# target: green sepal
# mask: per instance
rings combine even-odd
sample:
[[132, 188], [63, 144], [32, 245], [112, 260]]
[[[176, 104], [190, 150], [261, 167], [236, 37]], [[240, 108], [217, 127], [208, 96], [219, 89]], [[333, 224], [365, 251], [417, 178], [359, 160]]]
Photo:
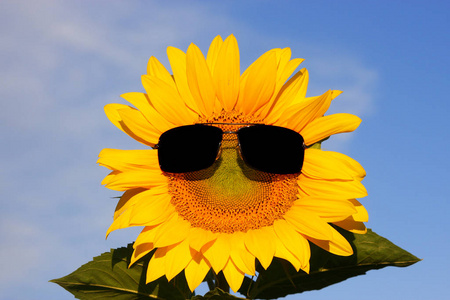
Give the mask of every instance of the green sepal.
[[319, 143], [316, 143], [312, 145], [307, 147], [309, 149], [319, 149], [320, 151], [321, 147], [321, 142], [317, 142]]
[[99, 299], [136, 300], [152, 299], [163, 300], [182, 300], [189, 299], [192, 295], [187, 285], [183, 272], [178, 275], [169, 282], [164, 276], [148, 284], [145, 283], [145, 279], [148, 263], [153, 253], [144, 257], [130, 268], [128, 268], [131, 256], [133, 252], [132, 243], [125, 247], [112, 250], [93, 258], [93, 260], [85, 264], [70, 274], [61, 278], [52, 280], [51, 281], [61, 286], [71, 293], [78, 299]]
[[302, 293], [301, 292], [321, 289], [328, 286], [345, 280], [352, 277], [365, 274], [367, 271], [379, 269], [389, 266], [406, 267], [421, 260], [417, 257], [397, 246], [388, 240], [378, 235], [368, 228], [367, 234], [354, 234], [336, 227], [337, 230], [349, 241], [353, 248], [354, 254], [346, 257], [332, 254], [311, 243], [310, 273], [308, 274], [302, 271], [297, 272], [290, 263], [282, 259], [275, 258], [269, 268], [266, 270], [258, 266], [259, 277], [255, 281], [245, 276], [244, 282], [239, 292], [251, 299], [274, 299], [292, 294]]
[[326, 138], [313, 144], [309, 146], [307, 146], [307, 148], [312, 149], [319, 149], [320, 151], [321, 147], [321, 144], [325, 141], [329, 139], [329, 137]]

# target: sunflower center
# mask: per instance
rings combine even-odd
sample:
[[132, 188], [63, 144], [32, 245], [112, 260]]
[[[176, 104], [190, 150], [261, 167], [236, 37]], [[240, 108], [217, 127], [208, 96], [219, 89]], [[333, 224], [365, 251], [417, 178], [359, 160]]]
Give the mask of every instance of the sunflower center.
[[[240, 156], [236, 134], [224, 134], [220, 156], [211, 167], [200, 171], [178, 174], [167, 174], [169, 181], [169, 192], [172, 197], [172, 202], [180, 216], [189, 221], [193, 227], [198, 227], [215, 232], [232, 233], [238, 231], [246, 232], [248, 230], [272, 225], [274, 221], [282, 217], [296, 199], [297, 187], [297, 175], [281, 175], [267, 173], [255, 170], [246, 165]], [[223, 114], [199, 121], [206, 123], [262, 123], [239, 114]], [[240, 126], [217, 124], [225, 131], [236, 131]]]

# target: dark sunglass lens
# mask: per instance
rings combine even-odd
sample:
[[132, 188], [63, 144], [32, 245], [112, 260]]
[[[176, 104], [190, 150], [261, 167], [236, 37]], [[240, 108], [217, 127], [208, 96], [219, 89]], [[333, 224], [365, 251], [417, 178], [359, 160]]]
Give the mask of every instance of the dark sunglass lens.
[[190, 125], [173, 128], [163, 133], [160, 137], [158, 145], [158, 156], [161, 169], [166, 172], [176, 173], [180, 173], [196, 171], [207, 168], [213, 164], [217, 156], [222, 138], [222, 130], [216, 127], [203, 125]]
[[292, 174], [300, 172], [303, 164], [304, 154], [303, 137], [295, 131], [282, 127], [266, 125], [255, 125], [242, 128], [238, 131], [238, 136], [240, 144], [242, 156], [245, 162], [253, 168], [264, 172], [280, 174]]

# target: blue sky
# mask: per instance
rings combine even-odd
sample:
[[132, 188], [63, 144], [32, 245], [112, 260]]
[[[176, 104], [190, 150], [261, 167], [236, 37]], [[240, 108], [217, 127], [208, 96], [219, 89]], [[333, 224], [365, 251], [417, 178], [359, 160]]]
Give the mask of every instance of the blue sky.
[[2, 215], [0, 222], [0, 299], [73, 299], [72, 295], [48, 280], [66, 275], [98, 254], [133, 241], [139, 230], [129, 229], [115, 232], [105, 242], [104, 235], [112, 219], [117, 193], [100, 186], [100, 181], [108, 172], [94, 163], [101, 148], [135, 149], [142, 146], [115, 128], [103, 114], [103, 105], [122, 101], [118, 96], [124, 92], [143, 91], [140, 80], [150, 56], [155, 56], [167, 66], [166, 47], [173, 46], [185, 50], [192, 41], [205, 52], [214, 36], [235, 34], [240, 45], [242, 70], [264, 52], [274, 47], [291, 47], [294, 56], [306, 59], [302, 66], [308, 68], [310, 75], [309, 95], [316, 95], [330, 89], [341, 89], [345, 93], [335, 100], [330, 112], [355, 113], [364, 121], [355, 133], [333, 137], [324, 144], [324, 148], [343, 152], [358, 160], [367, 170], [365, 184], [370, 195], [361, 200], [371, 214], [368, 227], [424, 260], [409, 268], [387, 268], [354, 278], [320, 291], [310, 292], [289, 299], [442, 299], [448, 292], [447, 286], [450, 266], [446, 249], [450, 247], [448, 210], [449, 130], [448, 119], [449, 101], [447, 96], [450, 40], [448, 11], [450, 6], [447, 1], [279, 1], [33, 1], [5, 1], [0, 2], [0, 131], [2, 142], [0, 148], [0, 184]]

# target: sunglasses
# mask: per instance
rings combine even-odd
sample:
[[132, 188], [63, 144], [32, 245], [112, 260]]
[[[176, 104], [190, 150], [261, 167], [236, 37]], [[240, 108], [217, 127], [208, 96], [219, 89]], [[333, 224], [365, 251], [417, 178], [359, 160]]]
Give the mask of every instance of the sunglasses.
[[[212, 166], [219, 156], [222, 140], [224, 134], [236, 134], [241, 157], [248, 166], [259, 171], [278, 174], [292, 174], [300, 172], [303, 164], [305, 147], [303, 137], [298, 133], [290, 129], [272, 125], [241, 123], [205, 123], [176, 127], [161, 134], [158, 144], [153, 147], [158, 149], [159, 164], [162, 171], [172, 173], [182, 173], [202, 170]], [[218, 124], [237, 125], [249, 125], [240, 128], [236, 131], [225, 131], [212, 125]], [[192, 145], [190, 148], [185, 145]]]

